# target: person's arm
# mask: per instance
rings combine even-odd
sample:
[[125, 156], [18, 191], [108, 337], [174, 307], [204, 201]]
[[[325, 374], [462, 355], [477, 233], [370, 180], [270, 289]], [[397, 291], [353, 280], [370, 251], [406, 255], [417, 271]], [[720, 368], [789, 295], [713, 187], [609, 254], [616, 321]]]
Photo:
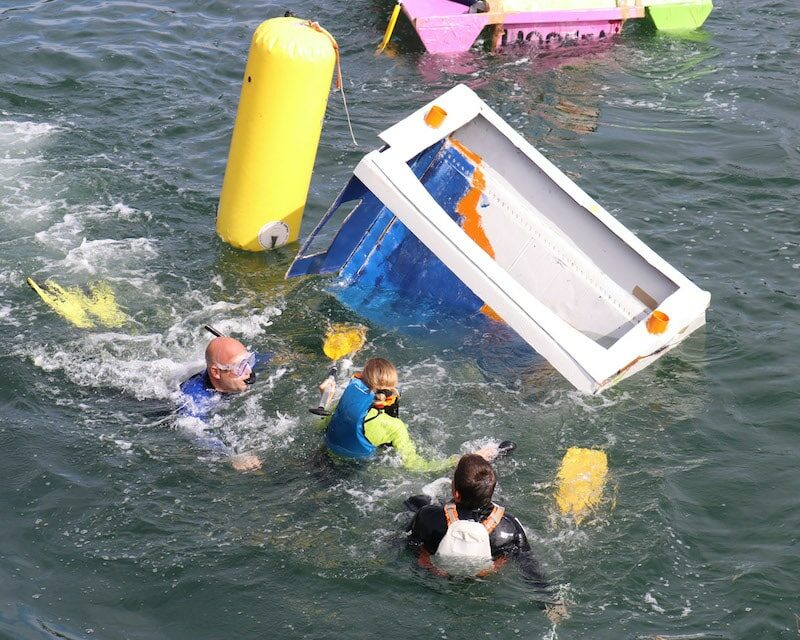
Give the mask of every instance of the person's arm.
[[207, 424], [195, 416], [196, 422], [190, 426], [186, 425], [185, 431], [191, 438], [194, 445], [205, 451], [221, 458], [228, 458], [233, 468], [238, 471], [248, 471], [257, 469], [261, 467], [261, 460], [253, 453], [239, 453], [233, 448], [229, 446], [221, 439], [215, 435], [205, 430]]
[[[448, 574], [433, 563], [432, 556], [442, 538], [447, 527], [441, 508], [433, 506], [422, 506], [415, 515], [409, 527], [408, 547], [416, 557], [418, 566], [424, 569], [433, 575], [446, 578]], [[422, 498], [421, 496], [414, 496], [410, 500]], [[417, 500], [420, 506], [423, 500]], [[410, 501], [406, 501], [407, 506]]]
[[456, 455], [440, 460], [427, 460], [418, 454], [414, 443], [410, 437], [406, 425], [398, 418], [394, 418], [381, 412], [371, 409], [365, 422], [365, 436], [374, 446], [391, 445], [398, 453], [406, 469], [417, 472], [439, 472], [452, 468], [457, 462], [460, 456]]
[[179, 415], [182, 414], [182, 420], [185, 421], [183, 431], [187, 433], [197, 447], [220, 458], [228, 458], [233, 468], [238, 471], [248, 471], [257, 469], [261, 467], [261, 461], [255, 454], [247, 453], [238, 453], [220, 438], [207, 430], [208, 426], [201, 415], [185, 410], [186, 405], [179, 410]]
[[335, 412], [338, 405], [338, 401], [333, 404], [329, 410], [329, 414], [325, 416], [314, 417], [318, 418], [314, 421], [314, 428], [319, 431], [326, 431], [329, 424]]
[[232, 455], [231, 449], [218, 437], [209, 433], [203, 432], [202, 434], [191, 437], [195, 445], [204, 450], [221, 456], [227, 456]]
[[206, 420], [218, 404], [221, 396], [210, 389], [200, 376], [194, 376], [182, 384], [180, 388], [182, 395], [183, 404], [178, 408], [177, 413], [184, 422], [181, 426], [199, 448], [222, 458], [228, 458], [234, 469], [238, 471], [248, 471], [257, 469], [261, 467], [261, 461], [255, 454], [247, 453], [239, 453], [227, 444], [219, 437], [208, 431], [208, 425]]

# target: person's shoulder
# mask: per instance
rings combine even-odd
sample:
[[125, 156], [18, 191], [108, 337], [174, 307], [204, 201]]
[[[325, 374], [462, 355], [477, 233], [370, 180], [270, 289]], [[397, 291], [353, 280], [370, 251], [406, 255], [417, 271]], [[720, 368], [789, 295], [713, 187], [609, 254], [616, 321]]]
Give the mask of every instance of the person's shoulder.
[[399, 428], [406, 428], [406, 425], [404, 421], [398, 417], [391, 416], [385, 412], [381, 412], [384, 417], [385, 415], [385, 420], [390, 424], [395, 425]]
[[446, 519], [443, 506], [438, 504], [430, 504], [423, 507], [417, 512], [415, 517], [418, 522], [429, 524], [437, 522], [437, 521]]
[[399, 429], [408, 431], [404, 422], [399, 418], [388, 415], [385, 411], [381, 411], [373, 407], [368, 410], [368, 411], [365, 417], [367, 421], [367, 425], [373, 421], [383, 427], [397, 430]]
[[198, 417], [206, 415], [220, 398], [221, 394], [214, 389], [204, 370], [187, 379], [180, 385], [180, 389], [184, 403], [179, 410], [182, 414], [194, 416]]
[[[437, 504], [430, 504], [423, 507], [417, 511], [412, 522], [412, 529], [416, 536], [427, 542], [431, 542], [433, 537], [442, 536], [447, 527], [446, 522], [446, 517], [442, 506]], [[438, 544], [438, 539], [432, 541]]]
[[525, 535], [525, 531], [523, 526], [519, 519], [510, 512], [506, 506], [495, 503], [491, 503], [495, 506], [503, 508], [504, 510], [503, 514], [499, 521], [496, 529], [502, 531], [506, 535]]
[[182, 393], [189, 395], [191, 395], [200, 391], [204, 391], [208, 390], [208, 385], [206, 379], [206, 370], [203, 370], [188, 378], [181, 383], [179, 387]]
[[506, 511], [492, 534], [494, 542], [502, 547], [510, 544], [515, 550], [525, 552], [530, 549], [526, 533], [522, 524], [518, 518], [512, 514]]
[[511, 513], [510, 513], [506, 507], [502, 519], [502, 520], [508, 523], [516, 529], [520, 531], [524, 531], [523, 526], [518, 518]]
[[420, 514], [432, 515], [433, 514], [444, 514], [444, 509], [443, 505], [437, 504], [429, 504], [422, 507], [419, 511]]

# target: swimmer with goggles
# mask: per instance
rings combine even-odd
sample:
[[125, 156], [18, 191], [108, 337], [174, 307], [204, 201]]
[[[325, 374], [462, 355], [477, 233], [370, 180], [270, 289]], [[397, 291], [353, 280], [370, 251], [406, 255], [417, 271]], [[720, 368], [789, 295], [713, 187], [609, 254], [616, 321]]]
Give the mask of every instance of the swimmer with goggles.
[[214, 366], [221, 371], [230, 371], [234, 377], [242, 377], [249, 369], [251, 374], [249, 378], [245, 382], [251, 385], [250, 378], [254, 379], [253, 369], [255, 365], [257, 356], [257, 352], [247, 352], [244, 356], [232, 364], [227, 364], [214, 363]]

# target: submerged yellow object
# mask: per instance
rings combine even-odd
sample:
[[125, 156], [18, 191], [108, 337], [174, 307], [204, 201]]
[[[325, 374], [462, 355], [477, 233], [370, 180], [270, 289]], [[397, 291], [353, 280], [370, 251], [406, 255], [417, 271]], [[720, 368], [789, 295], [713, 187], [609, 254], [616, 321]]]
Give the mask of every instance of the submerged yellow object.
[[101, 326], [110, 327], [118, 327], [123, 325], [127, 318], [118, 305], [113, 292], [107, 283], [101, 282], [90, 283], [88, 294], [78, 287], [65, 288], [51, 280], [45, 282], [44, 287], [40, 287], [32, 278], [28, 278], [27, 282], [43, 301], [57, 313], [76, 326], [82, 328], [93, 328], [96, 320]]
[[392, 12], [382, 40], [376, 51], [376, 55], [382, 53], [385, 49], [393, 33], [401, 8], [401, 2], [397, 2]]
[[572, 515], [578, 525], [599, 503], [602, 498], [608, 469], [607, 457], [604, 451], [591, 449], [572, 447], [565, 454], [556, 479], [557, 488], [556, 502], [560, 511], [563, 515]]
[[323, 351], [330, 359], [335, 361], [343, 357], [356, 351], [362, 347], [366, 339], [366, 328], [360, 325], [335, 324], [330, 327], [325, 335], [323, 346]]

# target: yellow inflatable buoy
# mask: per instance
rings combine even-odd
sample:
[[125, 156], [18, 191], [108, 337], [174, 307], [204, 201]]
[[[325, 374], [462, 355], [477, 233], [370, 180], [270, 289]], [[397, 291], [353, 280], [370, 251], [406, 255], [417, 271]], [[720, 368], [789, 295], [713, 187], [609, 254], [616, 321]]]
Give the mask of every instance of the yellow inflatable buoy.
[[605, 452], [599, 450], [571, 447], [565, 454], [556, 478], [557, 491], [556, 496], [556, 502], [560, 511], [564, 515], [572, 515], [577, 525], [599, 504], [602, 497], [608, 469], [607, 458]]
[[114, 294], [109, 285], [103, 282], [90, 283], [88, 295], [78, 287], [65, 288], [50, 279], [44, 283], [44, 287], [40, 287], [32, 278], [28, 278], [27, 283], [40, 297], [47, 304], [57, 313], [76, 326], [82, 328], [91, 328], [95, 326], [95, 319], [101, 326], [112, 327], [121, 327], [127, 319], [117, 304]]
[[334, 37], [315, 23], [291, 17], [266, 20], [254, 32], [246, 65], [238, 109], [219, 204], [216, 226], [219, 236], [234, 247], [252, 251], [272, 249], [298, 238], [338, 50]]

